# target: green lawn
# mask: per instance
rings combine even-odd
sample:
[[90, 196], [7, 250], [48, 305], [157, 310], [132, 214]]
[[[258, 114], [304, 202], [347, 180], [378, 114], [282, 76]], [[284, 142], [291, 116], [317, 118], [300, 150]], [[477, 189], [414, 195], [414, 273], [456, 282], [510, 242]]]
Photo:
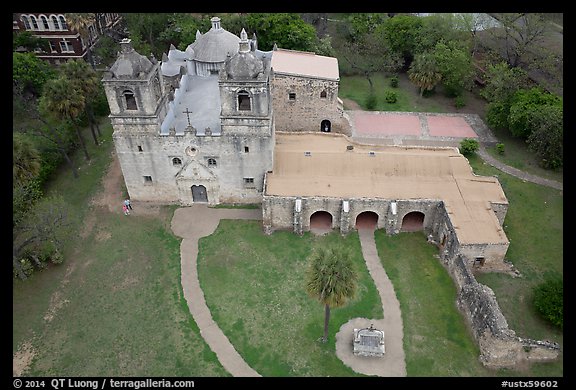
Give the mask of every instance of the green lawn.
[[28, 281], [13, 280], [13, 353], [26, 342], [31, 344], [34, 355], [29, 371], [24, 375], [44, 376], [229, 376], [201, 336], [183, 297], [180, 281], [180, 240], [171, 233], [170, 223], [174, 208], [165, 207], [158, 218], [133, 215], [127, 217], [120, 213], [111, 213], [105, 208], [89, 206], [89, 199], [100, 187], [100, 180], [110, 159], [112, 147], [110, 141], [111, 127], [105, 129], [107, 141], [97, 151], [94, 146], [92, 163], [81, 166], [79, 179], [74, 180], [70, 172], [64, 171], [52, 184], [50, 191], [64, 196], [79, 221], [81, 216], [85, 220], [77, 225], [78, 234], [66, 246], [64, 263], [36, 273]]
[[[269, 236], [263, 235], [261, 223], [256, 221], [233, 221], [223, 220], [213, 234], [200, 240], [198, 269], [202, 288], [214, 319], [249, 365], [262, 375], [274, 377], [283, 376], [359, 376], [344, 364], [335, 355], [335, 335], [343, 324], [356, 317], [383, 318], [382, 306], [376, 289], [369, 275], [362, 257], [358, 235], [354, 233], [343, 238], [336, 232], [318, 238], [308, 233], [301, 237], [290, 232], [276, 232]], [[324, 344], [317, 340], [323, 335], [324, 315], [324, 306], [307, 295], [304, 287], [307, 259], [313, 247], [334, 245], [340, 242], [352, 249], [354, 263], [360, 275], [360, 282], [356, 297], [345, 307], [331, 309], [329, 341]]]

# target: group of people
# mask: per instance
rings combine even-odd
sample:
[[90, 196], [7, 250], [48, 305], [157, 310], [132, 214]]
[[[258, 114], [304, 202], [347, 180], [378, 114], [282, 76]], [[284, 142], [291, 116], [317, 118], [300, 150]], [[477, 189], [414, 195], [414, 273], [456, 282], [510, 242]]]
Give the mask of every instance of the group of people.
[[131, 203], [129, 199], [125, 199], [123, 205], [123, 209], [124, 215], [130, 215], [130, 211], [133, 209]]

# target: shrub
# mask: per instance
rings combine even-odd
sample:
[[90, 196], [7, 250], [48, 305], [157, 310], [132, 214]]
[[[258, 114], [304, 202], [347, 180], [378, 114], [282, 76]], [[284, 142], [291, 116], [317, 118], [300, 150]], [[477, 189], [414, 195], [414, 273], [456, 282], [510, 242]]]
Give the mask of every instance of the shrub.
[[368, 110], [374, 110], [377, 104], [377, 98], [375, 94], [371, 93], [370, 93], [366, 99], [366, 101], [365, 103]]
[[554, 325], [563, 328], [563, 283], [562, 279], [550, 279], [535, 287], [533, 303], [536, 309], [543, 317]]
[[392, 91], [386, 91], [385, 94], [385, 101], [390, 104], [396, 103], [397, 101], [397, 96], [396, 92]]
[[393, 88], [397, 88], [399, 83], [399, 80], [397, 75], [394, 75], [390, 77], [390, 86]]
[[496, 149], [498, 153], [498, 154], [503, 155], [505, 150], [504, 144], [503, 143], [499, 143], [497, 144], [496, 145]]
[[460, 142], [460, 152], [464, 155], [469, 155], [473, 153], [478, 150], [479, 146], [478, 140], [466, 138]]
[[461, 108], [465, 106], [466, 104], [465, 99], [461, 96], [457, 96], [455, 99], [454, 103], [456, 108]]

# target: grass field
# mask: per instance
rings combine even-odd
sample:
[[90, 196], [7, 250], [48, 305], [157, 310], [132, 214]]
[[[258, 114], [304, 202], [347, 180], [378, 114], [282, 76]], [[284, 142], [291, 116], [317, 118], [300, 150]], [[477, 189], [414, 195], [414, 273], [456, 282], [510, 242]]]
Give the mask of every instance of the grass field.
[[[319, 238], [308, 233], [301, 237], [290, 232], [276, 232], [270, 236], [263, 235], [260, 221], [231, 221], [223, 220], [213, 235], [200, 239], [200, 253], [198, 267], [202, 287], [213, 317], [249, 365], [263, 376], [358, 376], [335, 356], [335, 335], [343, 324], [354, 317], [383, 318], [381, 301], [364, 263], [357, 233], [342, 238], [337, 232]], [[352, 249], [355, 266], [360, 275], [359, 287], [355, 298], [342, 308], [334, 308], [331, 312], [329, 340], [326, 344], [317, 341], [323, 335], [324, 317], [324, 306], [306, 294], [304, 285], [307, 258], [314, 247], [335, 245], [342, 244]]]
[[110, 126], [105, 129], [107, 141], [93, 153], [92, 164], [82, 166], [79, 179], [75, 181], [70, 173], [65, 171], [52, 183], [51, 191], [63, 195], [73, 211], [81, 215], [77, 228], [78, 234], [66, 247], [64, 263], [34, 274], [29, 281], [13, 280], [13, 352], [28, 344], [33, 354], [28, 376], [228, 376], [202, 338], [183, 297], [180, 282], [180, 267], [179, 240], [170, 231], [170, 221], [174, 209], [166, 207], [158, 218], [110, 213], [106, 208], [89, 206], [90, 197], [100, 189], [100, 180], [111, 157]]

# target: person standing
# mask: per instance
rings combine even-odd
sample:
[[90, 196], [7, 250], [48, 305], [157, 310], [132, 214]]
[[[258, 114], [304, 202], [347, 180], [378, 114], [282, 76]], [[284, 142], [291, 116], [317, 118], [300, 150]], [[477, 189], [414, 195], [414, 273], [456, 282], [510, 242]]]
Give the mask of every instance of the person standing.
[[128, 206], [125, 204], [123, 204], [123, 209], [124, 215], [129, 215], [130, 213]]
[[129, 199], [126, 199], [124, 202], [124, 203], [129, 210], [132, 210], [133, 209], [131, 205], [131, 203]]

